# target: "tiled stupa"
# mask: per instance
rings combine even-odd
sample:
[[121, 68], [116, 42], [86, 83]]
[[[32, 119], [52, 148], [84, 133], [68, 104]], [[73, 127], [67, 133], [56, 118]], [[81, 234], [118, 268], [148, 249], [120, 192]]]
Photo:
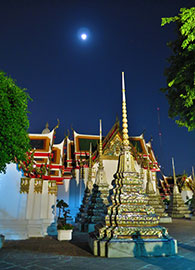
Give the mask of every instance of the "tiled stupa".
[[[147, 172], [147, 177], [146, 192], [148, 196], [148, 201], [149, 205], [153, 207], [155, 211], [155, 212], [160, 218], [159, 222], [162, 223], [168, 223], [172, 222], [172, 218], [167, 215], [169, 214], [165, 213], [165, 208], [162, 201], [161, 197], [158, 190], [158, 187], [156, 187], [156, 191], [155, 193], [154, 189], [150, 176], [149, 169]], [[149, 165], [148, 166], [149, 168]]]
[[174, 184], [172, 198], [169, 207], [167, 211], [169, 215], [173, 218], [190, 218], [190, 211], [186, 205], [185, 204], [183, 200], [177, 184], [175, 171], [174, 160], [172, 157], [173, 176], [174, 180]]
[[90, 232], [94, 231], [95, 225], [103, 222], [106, 214], [106, 205], [108, 205], [109, 187], [108, 183], [107, 182], [106, 175], [103, 164], [102, 157], [102, 132], [101, 119], [100, 122], [100, 133], [99, 154], [99, 162], [95, 183], [93, 187], [92, 194], [90, 198], [90, 201], [88, 209], [88, 222], [87, 220], [88, 228], [88, 232]]
[[80, 231], [86, 231], [87, 229], [86, 223], [88, 220], [88, 208], [90, 203], [90, 199], [92, 192], [93, 185], [92, 176], [92, 146], [90, 142], [89, 164], [88, 175], [86, 186], [84, 193], [84, 195], [81, 206], [80, 207], [79, 212], [77, 216], [77, 220], [78, 226]]
[[124, 73], [122, 73], [122, 90], [123, 100], [122, 104], [123, 132], [123, 145], [119, 160], [117, 172], [114, 176], [114, 184], [113, 193], [111, 197], [111, 203], [107, 211], [104, 225], [97, 225], [95, 232], [90, 233], [89, 238], [89, 244], [94, 255], [112, 257], [124, 257], [147, 256], [162, 256], [175, 255], [177, 252], [177, 241], [169, 236], [166, 228], [159, 226], [159, 218], [155, 213], [154, 208], [148, 204], [148, 197], [144, 192], [142, 187], [143, 183], [142, 179], [137, 172], [132, 172], [132, 156], [130, 150], [128, 131], [125, 91]]

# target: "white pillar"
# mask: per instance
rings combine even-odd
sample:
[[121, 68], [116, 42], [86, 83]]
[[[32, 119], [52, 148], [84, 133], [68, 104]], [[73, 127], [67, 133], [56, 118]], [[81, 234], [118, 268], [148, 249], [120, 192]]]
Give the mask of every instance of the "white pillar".
[[48, 199], [48, 182], [49, 181], [45, 180], [43, 182], [42, 194], [41, 203], [41, 209], [40, 218], [45, 219], [49, 218], [47, 216]]
[[33, 215], [34, 199], [34, 179], [31, 179], [30, 181], [29, 192], [27, 198], [26, 216], [27, 219], [32, 219]]

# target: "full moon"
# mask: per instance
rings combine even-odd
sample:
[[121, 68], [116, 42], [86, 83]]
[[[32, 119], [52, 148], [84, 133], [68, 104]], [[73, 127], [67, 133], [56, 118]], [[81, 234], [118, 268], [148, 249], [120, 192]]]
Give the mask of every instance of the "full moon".
[[87, 38], [87, 36], [84, 32], [82, 35], [81, 33], [81, 38], [84, 40], [88, 39]]

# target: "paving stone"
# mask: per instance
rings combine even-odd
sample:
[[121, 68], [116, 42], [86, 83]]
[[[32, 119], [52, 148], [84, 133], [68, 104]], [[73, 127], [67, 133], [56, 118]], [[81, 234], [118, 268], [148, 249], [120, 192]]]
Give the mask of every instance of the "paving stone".
[[88, 236], [86, 233], [74, 232], [72, 241], [68, 242], [68, 241], [59, 242], [55, 239], [51, 238], [35, 238], [19, 241], [5, 241], [5, 245], [0, 251], [0, 270], [62, 270], [72, 270], [76, 269], [95, 270], [97, 269], [112, 270], [118, 269], [123, 270], [129, 269], [134, 270], [145, 270], [149, 269], [162, 270], [168, 269], [173, 270], [195, 270], [195, 221], [185, 220], [173, 220], [173, 224], [163, 224], [163, 226], [167, 227], [170, 235], [178, 240], [178, 249], [179, 251], [177, 256], [168, 257], [136, 258], [106, 258], [94, 257], [90, 252], [87, 242]]

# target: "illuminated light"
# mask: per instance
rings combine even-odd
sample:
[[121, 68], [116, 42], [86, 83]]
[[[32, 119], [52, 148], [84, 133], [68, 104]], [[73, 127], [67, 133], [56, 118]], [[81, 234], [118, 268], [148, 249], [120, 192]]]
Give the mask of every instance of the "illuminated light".
[[87, 38], [87, 36], [84, 32], [82, 35], [81, 33], [81, 38], [84, 40], [88, 39]]

